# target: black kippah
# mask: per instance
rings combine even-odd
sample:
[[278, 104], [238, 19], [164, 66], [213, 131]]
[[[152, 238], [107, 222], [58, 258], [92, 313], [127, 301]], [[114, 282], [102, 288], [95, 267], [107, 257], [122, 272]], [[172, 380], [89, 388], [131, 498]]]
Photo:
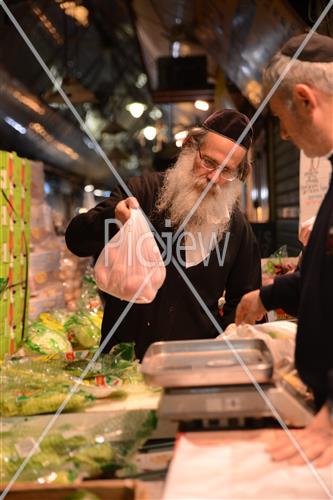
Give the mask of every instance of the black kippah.
[[[208, 130], [219, 134], [235, 142], [237, 142], [242, 133], [249, 123], [248, 117], [238, 111], [230, 109], [224, 109], [215, 112], [208, 117], [204, 122], [202, 126]], [[252, 128], [250, 128], [245, 136], [239, 144], [248, 149], [251, 145], [253, 134]]]
[[[301, 61], [314, 62], [333, 62], [333, 38], [315, 33], [313, 33], [304, 47], [297, 59]], [[281, 51], [282, 54], [289, 57], [293, 57], [293, 56], [308, 34], [306, 32], [305, 34], [297, 35], [291, 38], [282, 46]]]

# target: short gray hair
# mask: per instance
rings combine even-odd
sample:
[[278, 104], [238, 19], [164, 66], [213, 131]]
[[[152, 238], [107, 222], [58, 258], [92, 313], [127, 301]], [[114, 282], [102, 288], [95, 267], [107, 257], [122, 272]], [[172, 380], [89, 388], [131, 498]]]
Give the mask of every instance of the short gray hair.
[[[311, 62], [294, 60], [290, 68], [280, 84], [279, 91], [285, 93], [287, 98], [291, 98], [292, 87], [299, 83], [307, 84], [329, 95], [333, 95], [333, 62]], [[292, 59], [278, 51], [273, 57], [263, 73], [263, 84], [265, 92], [269, 90], [279, 78]]]

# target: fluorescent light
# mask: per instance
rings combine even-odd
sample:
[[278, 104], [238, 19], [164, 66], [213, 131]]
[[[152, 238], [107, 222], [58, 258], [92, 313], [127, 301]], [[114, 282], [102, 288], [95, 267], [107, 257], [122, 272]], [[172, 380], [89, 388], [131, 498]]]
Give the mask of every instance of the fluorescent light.
[[5, 122], [21, 134], [26, 134], [26, 128], [21, 125], [13, 119], [9, 117], [6, 116], [4, 119]]
[[206, 111], [209, 109], [209, 103], [207, 101], [201, 100], [196, 100], [194, 104], [195, 108], [199, 110]]
[[148, 140], [154, 140], [157, 134], [157, 130], [156, 127], [150, 126], [148, 126], [143, 129], [143, 131], [144, 137]]
[[94, 186], [91, 184], [89, 184], [85, 186], [84, 189], [85, 192], [89, 193], [94, 191]]
[[134, 118], [138, 118], [141, 117], [146, 108], [146, 105], [142, 103], [138, 102], [132, 102], [126, 106], [126, 108], [131, 114]]

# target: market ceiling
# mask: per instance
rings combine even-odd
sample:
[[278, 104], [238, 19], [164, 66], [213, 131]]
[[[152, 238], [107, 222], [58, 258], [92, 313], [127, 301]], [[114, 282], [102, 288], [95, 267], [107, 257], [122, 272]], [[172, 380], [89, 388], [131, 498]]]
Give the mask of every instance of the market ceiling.
[[[62, 85], [83, 123], [98, 142], [122, 176], [142, 172], [151, 163], [152, 153], [158, 158], [168, 160], [175, 149], [173, 135], [176, 131], [201, 121], [209, 111], [195, 110], [192, 100], [201, 96], [218, 102], [219, 106], [235, 106], [255, 109], [260, 101], [260, 71], [279, 45], [292, 34], [303, 30], [304, 25], [287, 1], [201, 0], [7, 0], [6, 4], [57, 81]], [[109, 169], [73, 114], [55, 91], [54, 86], [3, 10], [0, 14], [1, 55], [0, 60], [1, 81], [0, 88], [0, 148], [13, 148], [23, 155], [35, 157], [69, 172], [78, 174], [102, 187], [112, 187], [115, 181]], [[207, 81], [197, 89], [182, 89], [160, 92], [157, 68], [157, 58], [173, 55], [178, 56], [207, 56]], [[146, 106], [140, 118], [134, 118], [126, 107], [132, 102], [141, 102]], [[154, 140], [145, 138], [141, 130], [148, 125], [156, 126], [158, 135]]]

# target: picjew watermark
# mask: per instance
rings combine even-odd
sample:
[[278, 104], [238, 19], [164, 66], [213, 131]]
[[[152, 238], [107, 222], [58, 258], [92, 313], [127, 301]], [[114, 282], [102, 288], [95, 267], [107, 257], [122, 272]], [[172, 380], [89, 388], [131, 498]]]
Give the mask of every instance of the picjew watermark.
[[[123, 225], [118, 219], [112, 218], [104, 220], [104, 243], [105, 247], [104, 260], [105, 267], [111, 266], [114, 256], [120, 256], [129, 268], [138, 263], [144, 267], [149, 268], [156, 266], [156, 252], [160, 252], [163, 261], [166, 266], [175, 258], [180, 265], [184, 267], [188, 264], [186, 257], [195, 255], [196, 262], [202, 262], [205, 267], [208, 266], [214, 252], [216, 256], [218, 266], [223, 267], [230, 238], [230, 232], [224, 232], [221, 236], [218, 232], [213, 230], [209, 235], [200, 231], [194, 233], [190, 231], [185, 231], [179, 234], [174, 241], [174, 233], [170, 230], [171, 224], [169, 219], [166, 219], [164, 225], [166, 230], [161, 232], [160, 236], [164, 244], [163, 248], [160, 250], [150, 230], [138, 235], [130, 219]], [[116, 228], [118, 233], [114, 234]]]

